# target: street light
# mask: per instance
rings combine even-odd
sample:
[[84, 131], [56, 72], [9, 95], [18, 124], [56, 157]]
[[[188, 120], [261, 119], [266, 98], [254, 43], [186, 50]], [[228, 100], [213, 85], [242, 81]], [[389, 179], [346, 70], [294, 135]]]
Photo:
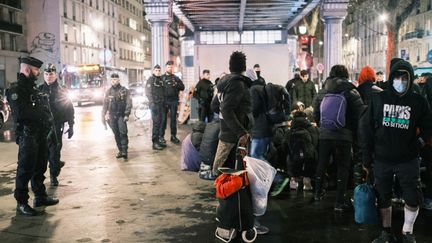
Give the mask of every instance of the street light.
[[379, 15], [379, 19], [381, 22], [385, 22], [388, 18], [388, 17], [387, 13], [382, 13], [384, 14]]

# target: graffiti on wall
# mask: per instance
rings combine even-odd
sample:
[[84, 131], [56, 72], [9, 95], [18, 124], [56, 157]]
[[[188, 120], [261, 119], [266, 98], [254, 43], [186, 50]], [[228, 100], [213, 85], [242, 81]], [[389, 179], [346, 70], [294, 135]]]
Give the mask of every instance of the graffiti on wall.
[[33, 40], [31, 44], [30, 53], [32, 54], [40, 52], [45, 52], [54, 53], [55, 37], [56, 36], [52, 33], [46, 32], [40, 32]]

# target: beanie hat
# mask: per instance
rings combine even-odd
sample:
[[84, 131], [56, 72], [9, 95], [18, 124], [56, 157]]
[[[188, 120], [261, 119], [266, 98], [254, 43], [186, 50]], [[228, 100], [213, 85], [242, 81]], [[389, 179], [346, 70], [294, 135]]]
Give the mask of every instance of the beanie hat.
[[374, 70], [374, 69], [367, 65], [362, 68], [359, 75], [358, 80], [359, 85], [360, 85], [366, 82], [375, 82], [376, 80], [376, 74]]
[[246, 69], [246, 57], [243, 52], [237, 51], [236, 51], [231, 54], [229, 62], [229, 68], [230, 72], [237, 73], [241, 73], [245, 71]]

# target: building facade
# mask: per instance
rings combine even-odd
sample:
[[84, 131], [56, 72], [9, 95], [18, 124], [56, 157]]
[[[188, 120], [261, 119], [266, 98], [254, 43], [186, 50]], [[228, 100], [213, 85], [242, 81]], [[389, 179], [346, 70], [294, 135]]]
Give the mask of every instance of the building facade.
[[[386, 71], [387, 30], [384, 21], [380, 19], [379, 13], [371, 14], [370, 9], [369, 2], [366, 2], [349, 14], [344, 22], [343, 58], [342, 63], [347, 66], [352, 75], [351, 79], [356, 80], [361, 69], [364, 65], [369, 65], [377, 71]], [[421, 0], [420, 5], [404, 22], [399, 30], [398, 51], [398, 57], [402, 58], [408, 61], [415, 67], [423, 67], [432, 65], [427, 60], [427, 53], [432, 49], [432, 33], [431, 29], [432, 13], [432, 0]]]
[[25, 14], [23, 10], [23, 6], [21, 0], [0, 0], [0, 95], [4, 95], [4, 90], [8, 88], [8, 84], [16, 80], [16, 74], [19, 68], [18, 61], [18, 57], [27, 52], [25, 33]]
[[399, 56], [409, 61], [415, 67], [431, 67], [432, 63], [429, 63], [427, 59], [427, 55], [430, 50], [432, 50], [432, 31], [431, 27], [432, 17], [432, 0], [422, 0], [419, 7], [402, 25], [399, 34], [400, 39], [399, 46]]

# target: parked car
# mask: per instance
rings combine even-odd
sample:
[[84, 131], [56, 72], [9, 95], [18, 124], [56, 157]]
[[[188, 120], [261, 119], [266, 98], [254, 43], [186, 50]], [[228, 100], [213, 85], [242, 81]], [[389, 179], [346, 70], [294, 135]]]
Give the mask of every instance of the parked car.
[[2, 128], [7, 121], [11, 113], [11, 110], [9, 105], [7, 101], [4, 97], [0, 95], [0, 129]]
[[129, 90], [132, 97], [135, 96], [140, 96], [144, 95], [144, 90], [143, 83], [141, 82], [135, 82], [137, 83], [133, 83], [129, 84]]

